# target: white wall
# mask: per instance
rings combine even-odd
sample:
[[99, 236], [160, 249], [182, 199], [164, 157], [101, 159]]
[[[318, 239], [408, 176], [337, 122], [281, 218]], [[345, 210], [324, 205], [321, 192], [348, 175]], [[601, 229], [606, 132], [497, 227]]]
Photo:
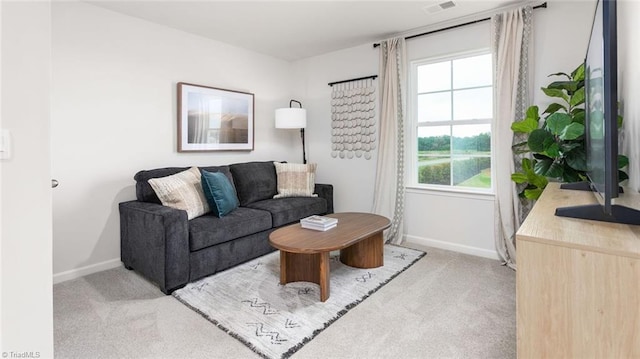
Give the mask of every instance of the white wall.
[[1, 181], [0, 196], [1, 200], [0, 283], [0, 350], [4, 357], [17, 357], [30, 352], [35, 357], [48, 358], [53, 356], [52, 259], [50, 139], [49, 98], [50, 92], [51, 58], [50, 5], [48, 1], [33, 2], [0, 2], [1, 44], [1, 128], [10, 130], [12, 135], [12, 158], [0, 160]]
[[299, 61], [294, 64], [294, 73], [298, 84], [295, 96], [302, 98], [304, 106], [307, 110], [308, 122], [306, 131], [308, 147], [307, 152], [308, 161], [318, 163], [317, 176], [317, 182], [334, 184], [334, 208], [336, 212], [354, 211], [367, 212], [372, 210], [376, 162], [375, 152], [371, 159], [366, 161], [365, 157], [348, 159], [331, 158], [331, 106], [330, 102], [332, 90], [328, 83], [378, 74], [378, 50], [373, 48], [371, 43], [360, 46]]
[[[311, 142], [310, 159], [319, 163], [319, 177], [327, 176], [323, 168], [331, 168], [329, 181], [336, 185], [336, 210], [371, 210], [375, 172], [375, 160], [367, 161], [360, 159], [334, 159], [330, 157], [330, 99], [331, 89], [325, 83], [373, 74], [377, 73], [378, 51], [373, 49], [371, 43], [295, 62], [297, 78], [302, 84], [298, 92], [304, 97], [312, 128], [308, 131]], [[497, 259], [494, 243], [493, 218], [494, 196], [468, 195], [409, 189], [406, 194], [405, 231], [407, 240]], [[549, 83], [548, 74], [561, 71], [570, 72], [584, 59], [595, 1], [589, 0], [575, 2], [551, 1], [548, 8], [534, 11], [534, 66], [533, 93], [534, 103], [544, 106], [549, 102], [539, 89]], [[477, 49], [490, 47], [490, 22], [485, 22], [406, 41], [408, 61]]]
[[542, 110], [552, 102], [540, 89], [553, 81], [562, 80], [564, 77], [548, 77], [549, 74], [560, 72], [570, 73], [583, 62], [585, 57], [595, 8], [596, 0], [590, 0], [560, 1], [554, 0], [548, 2], [548, 9], [534, 10], [534, 46], [533, 51], [535, 52], [534, 65], [533, 103], [539, 106]]
[[[135, 199], [134, 175], [138, 170], [170, 166], [215, 165], [254, 160], [300, 160], [301, 145], [298, 132], [274, 129], [274, 108], [288, 106], [291, 93], [291, 65], [287, 62], [126, 16], [84, 3], [70, 2], [56, 2], [52, 5], [53, 57], [52, 119], [52, 159], [53, 177], [61, 181], [53, 196], [53, 270], [57, 281], [120, 265], [119, 202]], [[180, 81], [255, 93], [255, 150], [251, 152], [176, 153], [176, 83]]]
[[626, 0], [618, 2], [618, 81], [619, 91], [618, 96], [622, 106], [624, 119], [623, 132], [623, 140], [621, 148], [621, 152], [629, 157], [630, 163], [627, 172], [630, 178], [627, 185], [636, 191], [640, 191], [640, 101], [640, 70], [638, 66], [638, 58], [640, 58], [640, 43], [637, 38], [640, 33], [640, 23], [638, 19], [640, 15], [640, 2]]

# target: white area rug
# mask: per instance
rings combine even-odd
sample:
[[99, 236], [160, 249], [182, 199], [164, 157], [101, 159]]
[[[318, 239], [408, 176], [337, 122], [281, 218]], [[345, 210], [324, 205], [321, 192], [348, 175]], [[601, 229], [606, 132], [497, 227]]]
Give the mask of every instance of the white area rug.
[[319, 300], [319, 285], [307, 282], [297, 282], [279, 285], [279, 252], [274, 252], [193, 283], [172, 293], [176, 298], [197, 312], [265, 358], [286, 358], [290, 356], [350, 309], [362, 301], [426, 254], [420, 251], [391, 245], [384, 245], [384, 267], [369, 269], [353, 268], [340, 263], [338, 251], [331, 254], [330, 282], [330, 297], [325, 303]]

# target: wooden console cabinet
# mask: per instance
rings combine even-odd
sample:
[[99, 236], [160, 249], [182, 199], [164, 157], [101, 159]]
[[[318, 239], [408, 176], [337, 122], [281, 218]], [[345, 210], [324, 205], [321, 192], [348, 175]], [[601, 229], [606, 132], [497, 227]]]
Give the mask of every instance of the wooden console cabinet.
[[[519, 358], [640, 358], [640, 226], [624, 225], [554, 216], [555, 208], [576, 205], [596, 203], [592, 193], [579, 191], [561, 190], [558, 183], [550, 183], [517, 233], [517, 352]], [[640, 196], [636, 193], [625, 193], [624, 199], [636, 207], [640, 204]]]

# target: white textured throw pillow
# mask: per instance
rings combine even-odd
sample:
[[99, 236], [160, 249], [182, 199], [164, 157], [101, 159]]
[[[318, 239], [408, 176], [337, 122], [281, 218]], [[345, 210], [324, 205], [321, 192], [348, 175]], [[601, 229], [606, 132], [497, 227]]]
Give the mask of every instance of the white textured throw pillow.
[[313, 193], [315, 189], [315, 173], [317, 164], [298, 164], [274, 162], [277, 176], [277, 187], [278, 193], [273, 198], [294, 197], [317, 197], [317, 195]]
[[159, 178], [155, 178], [148, 180], [149, 183], [154, 190], [163, 205], [174, 208], [186, 211], [189, 220], [202, 215], [210, 211], [208, 203], [204, 194], [201, 182], [201, 173], [197, 167], [193, 167], [188, 170], [169, 176]]

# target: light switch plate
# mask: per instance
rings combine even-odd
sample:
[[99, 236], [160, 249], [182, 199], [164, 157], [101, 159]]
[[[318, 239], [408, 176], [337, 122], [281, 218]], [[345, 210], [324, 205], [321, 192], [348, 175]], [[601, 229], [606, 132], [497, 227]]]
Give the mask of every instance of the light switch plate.
[[0, 129], [0, 159], [10, 159], [12, 153], [11, 134], [9, 130], [2, 129], [1, 131]]

